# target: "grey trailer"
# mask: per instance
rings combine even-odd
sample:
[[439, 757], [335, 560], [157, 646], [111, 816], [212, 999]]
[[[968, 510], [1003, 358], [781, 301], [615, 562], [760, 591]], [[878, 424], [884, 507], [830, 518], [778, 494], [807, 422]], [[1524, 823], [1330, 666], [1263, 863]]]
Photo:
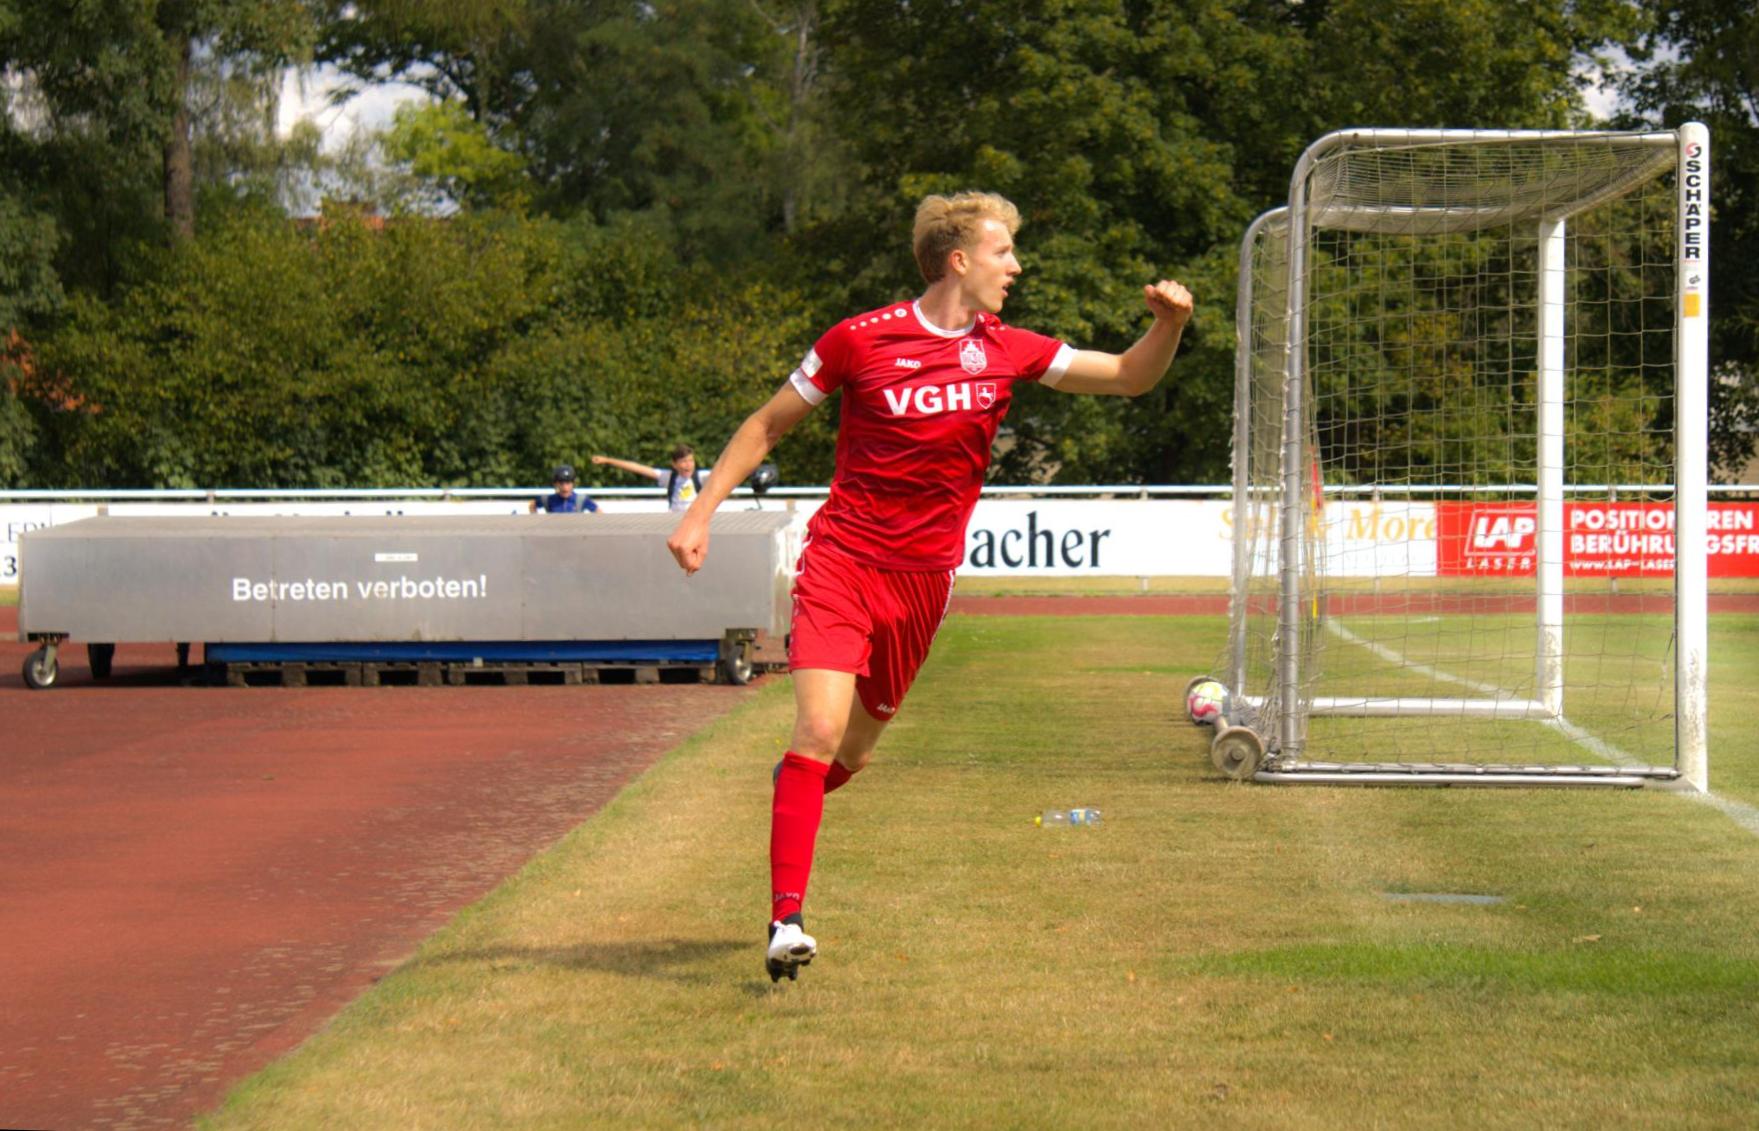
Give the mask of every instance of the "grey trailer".
[[107, 674], [111, 648], [124, 642], [202, 642], [210, 662], [351, 661], [510, 662], [527, 659], [713, 663], [735, 683], [750, 678], [753, 641], [760, 632], [780, 640], [788, 632], [790, 571], [798, 551], [799, 527], [788, 511], [721, 512], [712, 519], [710, 552], [702, 570], [687, 578], [665, 547], [677, 518], [668, 514], [298, 517], [96, 517], [23, 535], [19, 638], [41, 644], [24, 665], [27, 684], [42, 689], [57, 681], [57, 648], [68, 639], [87, 641], [95, 676]]

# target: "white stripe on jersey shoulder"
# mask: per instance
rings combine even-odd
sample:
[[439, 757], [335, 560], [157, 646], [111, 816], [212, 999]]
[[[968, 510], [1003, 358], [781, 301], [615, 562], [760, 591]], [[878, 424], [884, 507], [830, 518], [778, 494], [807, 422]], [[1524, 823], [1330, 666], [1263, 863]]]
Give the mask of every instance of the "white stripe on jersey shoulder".
[[967, 336], [976, 326], [978, 322], [975, 318], [963, 328], [950, 330], [940, 327], [929, 320], [920, 309], [919, 303], [912, 302], [911, 309], [920, 325], [926, 330], [938, 336], [949, 338], [957, 338]]
[[824, 401], [828, 395], [814, 384], [808, 372], [808, 363], [811, 363], [811, 372], [816, 372], [818, 368], [816, 354], [808, 354], [808, 360], [790, 374], [789, 383], [810, 405], [816, 406]]
[[1061, 343], [1051, 362], [1040, 380], [1041, 385], [1055, 388], [1066, 374], [1076, 351], [1066, 343]]

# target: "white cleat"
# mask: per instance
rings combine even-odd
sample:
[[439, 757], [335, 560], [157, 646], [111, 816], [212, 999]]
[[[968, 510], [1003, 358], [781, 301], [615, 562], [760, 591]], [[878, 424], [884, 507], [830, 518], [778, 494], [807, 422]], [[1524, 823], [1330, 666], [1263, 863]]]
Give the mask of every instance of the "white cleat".
[[816, 955], [816, 939], [805, 933], [798, 923], [777, 921], [772, 923], [766, 958], [766, 970], [774, 983], [784, 976], [796, 981], [799, 967], [810, 963]]

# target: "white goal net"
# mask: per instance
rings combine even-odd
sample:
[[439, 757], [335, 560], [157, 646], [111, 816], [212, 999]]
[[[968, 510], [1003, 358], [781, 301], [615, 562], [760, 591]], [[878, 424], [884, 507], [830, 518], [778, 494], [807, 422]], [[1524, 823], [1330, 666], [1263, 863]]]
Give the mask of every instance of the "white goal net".
[[1242, 243], [1234, 455], [1235, 559], [1229, 653], [1218, 674], [1232, 694], [1217, 740], [1217, 766], [1262, 780], [1583, 782], [1704, 781], [1705, 449], [1708, 141], [1702, 126], [1661, 133], [1351, 130], [1315, 142], [1297, 167], [1288, 207], [1260, 217]]

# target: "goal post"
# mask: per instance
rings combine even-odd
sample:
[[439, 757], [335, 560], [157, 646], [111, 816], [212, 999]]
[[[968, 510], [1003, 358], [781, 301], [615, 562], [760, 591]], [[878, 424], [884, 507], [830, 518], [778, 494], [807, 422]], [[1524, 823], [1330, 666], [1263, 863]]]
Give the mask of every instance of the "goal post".
[[1638, 784], [1676, 779], [1706, 789], [1705, 687], [1707, 488], [1708, 134], [1701, 124], [1649, 132], [1353, 129], [1330, 134], [1308, 147], [1292, 176], [1289, 204], [1257, 219], [1241, 241], [1233, 460], [1233, 581], [1225, 675], [1231, 702], [1216, 740], [1218, 766], [1263, 780]]

